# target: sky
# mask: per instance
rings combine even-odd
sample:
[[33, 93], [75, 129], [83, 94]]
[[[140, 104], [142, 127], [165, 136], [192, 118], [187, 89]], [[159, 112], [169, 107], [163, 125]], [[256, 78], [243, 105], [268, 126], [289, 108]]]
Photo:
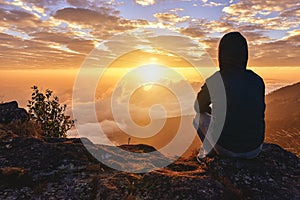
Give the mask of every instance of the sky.
[[78, 68], [90, 51], [96, 47], [98, 43], [106, 40], [118, 33], [138, 28], [155, 27], [166, 28], [191, 37], [203, 45], [212, 59], [216, 59], [216, 50], [218, 42], [221, 36], [230, 31], [240, 31], [248, 40], [250, 52], [249, 66], [257, 67], [264, 66], [299, 66], [300, 19], [300, 3], [295, 0], [274, 1], [270, 0], [263, 1], [255, 0], [239, 1], [235, 0], [219, 1], [201, 0], [140, 0], [133, 1], [111, 0], [98, 0], [94, 1], [84, 0], [42, 0], [38, 1], [28, 0], [0, 0], [0, 36], [1, 42], [0, 47], [1, 69], [33, 69]]
[[[123, 143], [127, 141], [128, 135], [121, 133], [128, 124], [114, 119], [112, 105], [113, 101], [118, 109], [126, 111], [124, 102], [130, 104], [129, 112], [136, 123], [142, 125], [151, 123], [150, 118], [158, 123], [163, 114], [172, 119], [162, 133], [176, 131], [172, 124], [178, 123], [177, 117], [181, 115], [188, 116], [183, 119], [188, 127], [189, 133], [194, 134], [192, 125], [193, 101], [205, 78], [218, 69], [217, 50], [220, 38], [227, 32], [239, 31], [247, 38], [249, 49], [249, 57], [248, 66], [264, 78], [266, 85], [266, 93], [283, 86], [299, 81], [300, 69], [300, 2], [295, 0], [267, 1], [253, 0], [133, 0], [128, 1], [118, 0], [9, 0], [0, 0], [0, 102], [18, 100], [20, 107], [25, 107], [31, 93], [30, 86], [37, 85], [43, 90], [50, 88], [60, 98], [61, 102], [68, 105], [68, 113], [72, 115], [72, 103], [77, 102], [85, 120], [77, 127], [94, 136], [93, 131], [98, 121], [110, 138], [122, 138]], [[83, 93], [79, 97], [74, 99], [74, 93], [81, 72], [83, 82], [79, 87]], [[96, 108], [96, 121], [88, 111], [91, 107]], [[126, 118], [126, 112], [119, 112], [119, 118]], [[162, 140], [151, 137], [147, 141], [157, 142]], [[161, 104], [165, 109], [152, 107], [156, 104]], [[185, 99], [176, 101], [173, 96]], [[132, 69], [139, 66], [142, 71]], [[93, 86], [96, 90], [88, 93]], [[76, 135], [74, 128], [70, 134]], [[109, 139], [100, 137], [103, 142]], [[196, 68], [201, 68], [200, 75]], [[118, 96], [113, 100], [113, 95]], [[102, 77], [98, 76], [103, 72]]]

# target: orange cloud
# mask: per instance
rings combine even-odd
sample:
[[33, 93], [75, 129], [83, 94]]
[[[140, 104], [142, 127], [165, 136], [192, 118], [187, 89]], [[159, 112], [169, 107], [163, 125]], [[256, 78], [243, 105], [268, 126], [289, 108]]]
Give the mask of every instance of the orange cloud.
[[185, 16], [181, 17], [174, 13], [158, 13], [154, 14], [154, 18], [155, 16], [159, 21], [160, 22], [167, 24], [169, 23], [170, 24], [175, 25], [175, 24], [184, 22], [188, 21], [190, 17], [189, 16]]
[[92, 2], [87, 2], [72, 0], [68, 0], [69, 6], [80, 6], [77, 8], [72, 7], [60, 8], [58, 0], [51, 3], [47, 1], [27, 1], [22, 1], [6, 2], [0, 6], [0, 28], [1, 34], [0, 55], [2, 63], [2, 68], [74, 68], [78, 68], [84, 60], [86, 55], [94, 48], [96, 43], [101, 41], [117, 33], [146, 25], [148, 22], [144, 20], [128, 20], [118, 16], [119, 12], [115, 8], [115, 4], [108, 1], [96, 4]]

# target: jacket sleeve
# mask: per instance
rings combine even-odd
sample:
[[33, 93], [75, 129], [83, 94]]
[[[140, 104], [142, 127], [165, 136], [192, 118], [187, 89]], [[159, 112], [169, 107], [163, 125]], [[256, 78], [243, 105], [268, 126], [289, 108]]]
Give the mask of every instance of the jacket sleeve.
[[194, 108], [197, 113], [206, 113], [204, 112], [211, 114], [211, 106], [210, 108], [211, 101], [208, 88], [206, 84], [206, 82], [201, 88], [200, 92], [197, 94], [197, 98], [194, 104]]

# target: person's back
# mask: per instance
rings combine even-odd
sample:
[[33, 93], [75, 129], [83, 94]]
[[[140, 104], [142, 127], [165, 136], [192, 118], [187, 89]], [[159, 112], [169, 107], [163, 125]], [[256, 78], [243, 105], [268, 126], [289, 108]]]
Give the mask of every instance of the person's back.
[[264, 85], [262, 79], [253, 72], [249, 70], [238, 69], [234, 70], [223, 70], [220, 72], [224, 83], [226, 93], [227, 107], [226, 116], [223, 130], [219, 139], [218, 144], [227, 149], [234, 152], [245, 152], [253, 150], [263, 143], [264, 137]]
[[[256, 74], [250, 70], [246, 70], [248, 55], [247, 43], [244, 37], [238, 32], [227, 33], [221, 40], [219, 47], [219, 58], [220, 74], [224, 84], [226, 95], [227, 104], [225, 122], [219, 139], [215, 148], [218, 152], [218, 148], [227, 152], [234, 157], [244, 157], [243, 154], [260, 148], [264, 140], [264, 128], [265, 130], [264, 113], [265, 109], [264, 96], [265, 88], [263, 80]], [[209, 112], [210, 108], [207, 108], [211, 102], [217, 103], [219, 99], [210, 99], [209, 92], [206, 83], [202, 88], [197, 97], [197, 102], [199, 106], [200, 110], [195, 109], [198, 112]]]

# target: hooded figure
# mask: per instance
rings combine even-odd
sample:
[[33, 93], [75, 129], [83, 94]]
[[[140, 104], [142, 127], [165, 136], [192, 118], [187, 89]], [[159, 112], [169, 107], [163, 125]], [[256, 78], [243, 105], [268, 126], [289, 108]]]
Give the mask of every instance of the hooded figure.
[[226, 34], [221, 40], [219, 46], [219, 64], [220, 70], [227, 69], [237, 69], [241, 68], [242, 69], [246, 69], [246, 67], [248, 59], [248, 48], [246, 39], [238, 32], [233, 32]]
[[[233, 157], [252, 158], [257, 156], [261, 149], [264, 139], [265, 124], [264, 119], [265, 104], [264, 99], [265, 87], [262, 78], [252, 71], [246, 69], [248, 58], [248, 49], [246, 39], [238, 32], [232, 32], [225, 35], [220, 41], [218, 54], [220, 71], [216, 72], [215, 74], [208, 78], [198, 94], [195, 104], [195, 109], [198, 115], [203, 117], [203, 113], [211, 114], [211, 110], [214, 109], [214, 102], [218, 102], [218, 99], [211, 99], [210, 92], [207, 85], [218, 72], [221, 75], [224, 84], [227, 104], [225, 122], [220, 136], [214, 148], [217, 154], [222, 154]], [[202, 141], [205, 137], [206, 132], [204, 134], [201, 128], [202, 124], [200, 119], [199, 127], [195, 127]]]

